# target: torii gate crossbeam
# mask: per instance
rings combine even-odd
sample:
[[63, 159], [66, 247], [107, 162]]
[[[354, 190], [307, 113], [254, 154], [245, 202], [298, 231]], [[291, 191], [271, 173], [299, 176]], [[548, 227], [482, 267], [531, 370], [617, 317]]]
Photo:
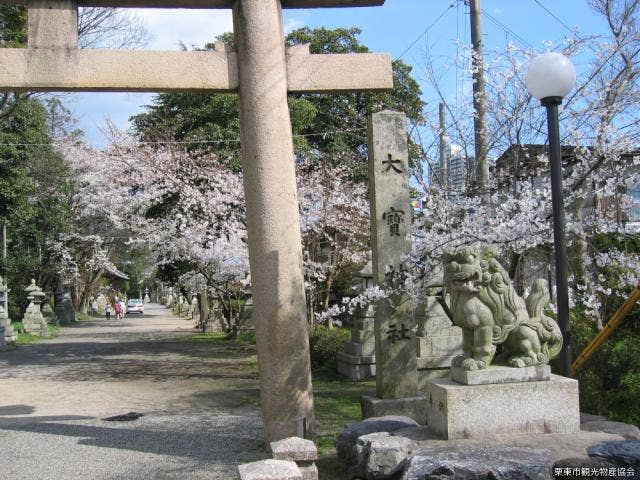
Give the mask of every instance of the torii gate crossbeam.
[[[240, 99], [240, 120], [249, 252], [260, 377], [261, 405], [267, 442], [293, 436], [314, 437], [315, 429], [302, 258], [302, 247], [295, 176], [295, 165], [291, 124], [287, 101], [287, 92], [321, 92], [389, 89], [393, 87], [391, 60], [387, 54], [311, 55], [304, 45], [285, 50], [282, 8], [350, 7], [382, 5], [384, 0], [94, 0], [74, 2], [70, 0], [0, 0], [0, 3], [27, 4], [29, 12], [28, 49], [0, 49], [0, 90], [51, 91], [159, 91], [182, 90], [223, 92], [238, 91]], [[233, 8], [236, 53], [220, 46], [210, 52], [167, 52], [86, 50], [77, 48], [77, 5], [109, 7]]]

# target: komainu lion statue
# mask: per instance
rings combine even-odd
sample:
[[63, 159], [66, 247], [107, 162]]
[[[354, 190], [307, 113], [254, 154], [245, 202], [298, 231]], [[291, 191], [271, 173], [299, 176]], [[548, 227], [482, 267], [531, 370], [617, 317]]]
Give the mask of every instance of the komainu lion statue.
[[546, 364], [559, 353], [562, 345], [562, 337], [559, 327], [553, 319], [544, 315], [543, 308], [551, 300], [545, 280], [537, 280], [526, 302], [516, 294], [507, 273], [497, 260], [495, 250], [489, 249], [480, 250], [472, 247], [459, 247], [443, 254], [445, 288], [449, 292], [453, 322], [463, 329], [463, 355], [454, 358], [453, 366], [469, 370], [486, 369], [494, 358], [497, 346], [501, 345], [502, 350], [494, 361], [513, 367], [521, 367]]

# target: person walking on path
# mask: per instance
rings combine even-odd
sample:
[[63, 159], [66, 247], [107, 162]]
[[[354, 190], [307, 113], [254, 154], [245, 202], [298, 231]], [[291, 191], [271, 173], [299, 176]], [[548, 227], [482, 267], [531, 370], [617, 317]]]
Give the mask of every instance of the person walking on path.
[[124, 319], [126, 315], [127, 311], [126, 306], [126, 302], [125, 304], [124, 300], [120, 300], [119, 305], [120, 303], [121, 318]]
[[105, 314], [106, 320], [110, 320], [111, 310], [111, 306], [108, 302], [105, 306]]
[[121, 303], [117, 300], [116, 299], [114, 306], [115, 313], [116, 317], [116, 320], [121, 320], [122, 318], [122, 308]]

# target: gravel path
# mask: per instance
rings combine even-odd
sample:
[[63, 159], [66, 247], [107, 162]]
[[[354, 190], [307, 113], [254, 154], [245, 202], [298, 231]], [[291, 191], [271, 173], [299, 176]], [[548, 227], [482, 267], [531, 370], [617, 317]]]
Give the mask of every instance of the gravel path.
[[[176, 319], [163, 306], [147, 305], [144, 316], [130, 316], [123, 321], [93, 320], [62, 329], [59, 337], [37, 344], [20, 346], [14, 351], [0, 354], [0, 479], [64, 480], [77, 479], [234, 479], [236, 464], [264, 458], [254, 348], [190, 341], [193, 332], [191, 321]], [[143, 417], [133, 421], [113, 422], [102, 419], [131, 412], [144, 413]]]

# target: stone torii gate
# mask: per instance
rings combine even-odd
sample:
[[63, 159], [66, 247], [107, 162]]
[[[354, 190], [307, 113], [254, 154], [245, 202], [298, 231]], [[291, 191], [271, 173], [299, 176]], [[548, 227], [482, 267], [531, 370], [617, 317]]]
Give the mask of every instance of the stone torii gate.
[[[282, 8], [348, 7], [383, 5], [385, 0], [78, 0], [0, 0], [10, 4], [26, 3], [28, 10], [28, 49], [0, 49], [0, 91], [180, 91], [239, 92], [241, 140], [247, 213], [248, 240], [260, 376], [261, 403], [266, 439], [272, 441], [291, 436], [314, 437], [315, 424], [311, 379], [299, 219], [291, 122], [287, 102], [287, 92], [330, 92], [389, 89], [393, 86], [391, 60], [387, 54], [310, 55], [308, 45], [285, 49]], [[77, 49], [77, 6], [106, 7], [204, 8], [233, 8], [236, 53], [219, 44], [213, 51], [182, 52], [122, 51]]]

